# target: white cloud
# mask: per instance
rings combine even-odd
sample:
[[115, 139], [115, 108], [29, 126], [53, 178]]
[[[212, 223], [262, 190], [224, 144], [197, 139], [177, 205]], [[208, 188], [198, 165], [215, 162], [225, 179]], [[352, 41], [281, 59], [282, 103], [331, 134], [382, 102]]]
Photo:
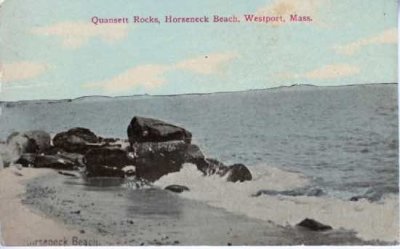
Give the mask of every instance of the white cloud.
[[143, 87], [147, 89], [153, 89], [166, 83], [166, 73], [179, 70], [186, 70], [197, 74], [208, 75], [215, 74], [221, 71], [224, 65], [237, 57], [237, 55], [233, 53], [217, 53], [181, 61], [180, 62], [168, 65], [156, 64], [142, 65], [134, 67], [118, 75], [111, 79], [97, 82], [84, 84], [83, 87], [90, 88], [102, 88], [107, 92], [119, 92], [129, 90], [136, 87]]
[[331, 65], [327, 65], [322, 67], [305, 73], [300, 76], [301, 77], [309, 79], [321, 80], [328, 79], [333, 79], [355, 75], [360, 73], [360, 68], [357, 66], [346, 64], [333, 64]]
[[5, 83], [9, 83], [10, 82], [26, 80], [36, 78], [38, 77], [48, 70], [48, 65], [41, 63], [22, 61], [23, 62], [19, 62], [2, 64], [1, 69], [1, 81]]
[[396, 27], [391, 29], [385, 30], [385, 31], [375, 36], [374, 36], [367, 38], [361, 39], [359, 40], [348, 44], [336, 46], [334, 48], [337, 53], [347, 55], [352, 55], [359, 51], [361, 49], [366, 46], [380, 44], [397, 44], [398, 40], [398, 36]]
[[62, 39], [62, 45], [67, 48], [75, 49], [80, 47], [86, 44], [90, 39], [94, 38], [98, 38], [106, 42], [111, 43], [118, 41], [124, 38], [128, 34], [128, 29], [127, 25], [114, 24], [106, 25], [95, 25], [91, 23], [81, 22], [61, 22], [49, 26], [33, 28], [31, 32], [38, 35], [53, 36], [58, 37]]
[[140, 86], [150, 89], [158, 86], [166, 82], [165, 81], [164, 74], [169, 70], [169, 66], [157, 65], [144, 65], [132, 68], [117, 76], [110, 80], [93, 83], [86, 84], [85, 86], [90, 88], [99, 86], [103, 88], [108, 92], [116, 92], [128, 90], [135, 87]]

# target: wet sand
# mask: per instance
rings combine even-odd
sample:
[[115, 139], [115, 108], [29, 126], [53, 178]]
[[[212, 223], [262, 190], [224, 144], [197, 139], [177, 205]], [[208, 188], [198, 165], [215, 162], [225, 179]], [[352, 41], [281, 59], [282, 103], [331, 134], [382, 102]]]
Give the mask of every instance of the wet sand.
[[[119, 180], [101, 180], [88, 183], [82, 179], [60, 175], [56, 171], [48, 170], [24, 169], [20, 172], [27, 175], [23, 177], [16, 176], [10, 170], [6, 170], [0, 176], [0, 180], [7, 177], [11, 180], [6, 184], [2, 182], [2, 190], [10, 189], [17, 181], [19, 190], [13, 197], [14, 205], [6, 210], [2, 204], [1, 217], [11, 217], [2, 222], [6, 245], [26, 245], [40, 239], [66, 239], [69, 245], [75, 245], [77, 238], [82, 245], [88, 244], [93, 245], [297, 245], [301, 244], [316, 245], [326, 245], [333, 244], [350, 245], [375, 244], [357, 239], [353, 232], [336, 230], [325, 232], [312, 232], [298, 228], [278, 226], [272, 223], [229, 213], [221, 209], [212, 207], [202, 203], [181, 198], [178, 194], [155, 188], [135, 190], [122, 186]], [[22, 215], [29, 213], [29, 217], [24, 216], [14, 221], [11, 216]], [[26, 182], [26, 193], [22, 196], [24, 186]], [[3, 194], [0, 201], [3, 203]]]
[[17, 246], [34, 245], [38, 240], [42, 240], [43, 246], [50, 241], [43, 242], [50, 239], [59, 245], [64, 245], [65, 238], [67, 238], [70, 246], [72, 238], [79, 238], [81, 234], [78, 229], [67, 226], [60, 222], [55, 221], [45, 214], [40, 212], [35, 211], [26, 206], [21, 203], [25, 190], [27, 180], [46, 175], [51, 175], [55, 173], [51, 170], [43, 169], [27, 169], [19, 170], [15, 168], [8, 168], [0, 171], [0, 221], [1, 227], [0, 236], [0, 241], [8, 246]]

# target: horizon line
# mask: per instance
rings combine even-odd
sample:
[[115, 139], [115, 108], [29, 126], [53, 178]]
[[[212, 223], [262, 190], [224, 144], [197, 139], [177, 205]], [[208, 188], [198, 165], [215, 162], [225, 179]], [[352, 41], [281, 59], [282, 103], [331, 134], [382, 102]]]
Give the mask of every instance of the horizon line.
[[107, 95], [85, 95], [73, 98], [51, 99], [28, 99], [14, 100], [4, 101], [0, 100], [0, 103], [13, 103], [22, 102], [39, 101], [37, 102], [52, 101], [58, 102], [67, 101], [72, 101], [77, 100], [94, 97], [109, 98], [117, 98], [140, 97], [167, 97], [191, 95], [199, 95], [197, 96], [206, 95], [216, 94], [235, 93], [257, 91], [263, 91], [274, 90], [284, 88], [299, 87], [303, 86], [308, 87], [324, 88], [345, 87], [357, 86], [374, 85], [379, 85], [398, 84], [398, 82], [387, 82], [385, 83], [365, 83], [355, 84], [333, 85], [329, 85], [323, 86], [311, 84], [300, 84], [284, 85], [273, 87], [262, 88], [258, 88], [242, 90], [222, 91], [198, 93], [194, 92], [190, 93], [164, 94], [154, 94], [156, 95], [146, 93], [142, 94], [122, 95], [113, 96]]

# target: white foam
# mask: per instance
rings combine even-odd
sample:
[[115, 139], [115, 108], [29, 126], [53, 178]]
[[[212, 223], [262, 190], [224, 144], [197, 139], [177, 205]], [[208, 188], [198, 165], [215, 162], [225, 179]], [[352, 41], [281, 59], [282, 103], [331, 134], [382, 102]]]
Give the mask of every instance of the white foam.
[[231, 183], [217, 176], [204, 177], [192, 164], [185, 164], [181, 171], [163, 177], [154, 184], [163, 188], [171, 184], [178, 184], [188, 186], [191, 190], [180, 195], [186, 198], [203, 201], [213, 206], [223, 208], [230, 212], [246, 215], [250, 217], [273, 222], [280, 225], [289, 225], [293, 226], [305, 218], [312, 218], [329, 225], [336, 229], [342, 228], [356, 231], [359, 238], [367, 240], [399, 241], [399, 221], [398, 196], [386, 196], [380, 203], [373, 203], [363, 200], [356, 202], [346, 201], [330, 197], [312, 197], [300, 196], [296, 197], [284, 196], [267, 196], [251, 197], [260, 189], [287, 190], [306, 186], [308, 182], [307, 178], [300, 174], [281, 170], [276, 168], [264, 166], [251, 168], [254, 180], [241, 183]]

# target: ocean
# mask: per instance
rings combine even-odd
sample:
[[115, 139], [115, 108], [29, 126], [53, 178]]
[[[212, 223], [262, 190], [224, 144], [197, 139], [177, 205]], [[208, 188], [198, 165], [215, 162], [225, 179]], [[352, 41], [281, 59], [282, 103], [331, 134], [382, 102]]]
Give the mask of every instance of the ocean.
[[[298, 86], [240, 92], [167, 96], [99, 97], [86, 97], [68, 101], [33, 101], [1, 103], [2, 111], [0, 118], [0, 139], [4, 140], [11, 132], [38, 129], [42, 129], [53, 134], [76, 126], [87, 127], [100, 136], [125, 138], [128, 124], [134, 115], [157, 118], [184, 127], [193, 133], [193, 143], [197, 144], [208, 157], [215, 158], [227, 164], [242, 163], [248, 166], [253, 175], [253, 182], [229, 183], [217, 177], [204, 178], [192, 165], [187, 165], [179, 172], [162, 177], [156, 184], [161, 187], [171, 184], [183, 184], [189, 186], [191, 192], [183, 193], [182, 197], [199, 201], [236, 213], [282, 225], [293, 225], [306, 217], [314, 218], [335, 228], [343, 228], [356, 231], [360, 238], [367, 240], [399, 241], [398, 195], [399, 185], [397, 84], [377, 84], [369, 85], [330, 87]], [[260, 190], [291, 190], [300, 188], [319, 189], [324, 193], [320, 196], [253, 195]], [[348, 201], [352, 197], [367, 193], [374, 197], [371, 201], [363, 199], [356, 202]]]

